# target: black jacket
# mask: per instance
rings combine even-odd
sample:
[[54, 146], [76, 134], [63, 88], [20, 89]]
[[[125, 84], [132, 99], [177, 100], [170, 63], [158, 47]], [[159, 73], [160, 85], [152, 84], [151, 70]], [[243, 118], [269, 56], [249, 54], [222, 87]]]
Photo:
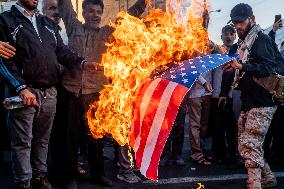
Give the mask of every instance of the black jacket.
[[[235, 74], [235, 70], [230, 70], [232, 71], [224, 71], [222, 77], [221, 88], [220, 95], [218, 96], [223, 97], [229, 97], [228, 94], [229, 96], [229, 92], [231, 89], [231, 87], [233, 83]], [[229, 54], [233, 55], [237, 53], [238, 45], [237, 43], [236, 43], [232, 45], [229, 50]]]
[[249, 60], [247, 64], [243, 64], [243, 70], [246, 74], [240, 80], [239, 86], [242, 94], [241, 96], [242, 104], [242, 110], [246, 111], [252, 108], [265, 107], [270, 107], [275, 105], [272, 99], [272, 95], [262, 87], [253, 81], [253, 77], [261, 78], [266, 77], [278, 71], [279, 66], [283, 65], [284, 61], [274, 41], [267, 35], [259, 31], [258, 37], [255, 41], [250, 51]]
[[[59, 79], [59, 62], [64, 64], [66, 67], [73, 68], [79, 66], [84, 59], [78, 56], [74, 52], [70, 51], [68, 47], [64, 45], [59, 33], [59, 27], [51, 20], [45, 16], [38, 14], [36, 15], [36, 19], [39, 35], [36, 32], [31, 22], [14, 6], [12, 6], [11, 10], [0, 14], [0, 41], [7, 41], [16, 48], [16, 54], [12, 59], [4, 61], [4, 63], [10, 75], [15, 78], [20, 84], [36, 88], [48, 88], [57, 84]], [[16, 86], [9, 80], [8, 80], [11, 85], [18, 93], [23, 87]]]
[[[242, 99], [242, 110], [248, 110], [252, 108], [273, 106], [272, 96], [268, 92], [253, 81], [252, 78], [253, 76], [258, 77], [264, 77], [269, 75], [275, 72], [283, 75], [284, 73], [283, 67], [284, 61], [279, 52], [277, 46], [274, 41], [275, 37], [271, 36], [271, 31], [269, 37], [261, 32], [260, 32], [258, 37], [252, 47], [251, 50], [248, 64], [244, 64], [244, 71], [246, 71], [245, 77], [241, 79], [238, 89], [242, 91], [241, 101]], [[220, 96], [227, 96], [232, 84], [234, 77], [235, 71], [228, 72], [224, 72], [223, 76]], [[230, 53], [236, 53], [237, 49], [237, 44], [234, 44], [230, 49]]]
[[[224, 72], [223, 74], [221, 88], [220, 96], [227, 97], [228, 97], [229, 92], [231, 89], [232, 84], [234, 79], [235, 74], [235, 70], [231, 70], [231, 71]], [[232, 45], [229, 50], [229, 54], [236, 54], [237, 52], [238, 47], [238, 43], [236, 43]], [[274, 42], [275, 40], [275, 32], [272, 30], [271, 30], [268, 35]], [[278, 70], [277, 72], [280, 74], [282, 74], [284, 70]], [[281, 63], [281, 60], [280, 61]]]

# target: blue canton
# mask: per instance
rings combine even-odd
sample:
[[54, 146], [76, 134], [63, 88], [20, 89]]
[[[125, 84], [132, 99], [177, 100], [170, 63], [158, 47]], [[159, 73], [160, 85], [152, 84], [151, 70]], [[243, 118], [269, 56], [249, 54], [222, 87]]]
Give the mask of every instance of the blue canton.
[[186, 87], [191, 88], [194, 83], [198, 77], [202, 74], [218, 67], [222, 65], [235, 59], [236, 59], [236, 56], [219, 54], [212, 54], [204, 56], [195, 58], [184, 61], [176, 66], [166, 71], [157, 77], [164, 79], [180, 84]]

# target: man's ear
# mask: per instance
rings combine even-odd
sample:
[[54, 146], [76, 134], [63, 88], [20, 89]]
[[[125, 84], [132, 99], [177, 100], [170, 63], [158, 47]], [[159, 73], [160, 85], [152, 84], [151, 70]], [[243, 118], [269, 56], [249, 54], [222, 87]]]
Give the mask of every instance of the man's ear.
[[252, 22], [255, 23], [257, 22], [254, 20], [256, 20], [254, 15], [250, 17]]

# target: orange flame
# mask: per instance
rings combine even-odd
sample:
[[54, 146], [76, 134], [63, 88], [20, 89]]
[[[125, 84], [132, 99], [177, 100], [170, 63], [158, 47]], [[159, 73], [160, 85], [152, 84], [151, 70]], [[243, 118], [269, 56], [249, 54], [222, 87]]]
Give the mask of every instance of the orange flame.
[[198, 184], [198, 188], [196, 189], [205, 189], [205, 185], [204, 185], [201, 183], [196, 183]]
[[110, 23], [115, 29], [113, 36], [113, 42], [107, 45], [107, 52], [103, 55], [102, 64], [104, 67], [104, 73], [106, 77], [110, 78], [111, 83], [105, 86], [100, 93], [99, 101], [91, 105], [87, 113], [87, 117], [91, 133], [96, 138], [101, 138], [109, 133], [121, 146], [129, 143], [128, 137], [133, 116], [133, 112], [132, 108], [138, 94], [141, 86], [158, 66], [164, 66], [169, 63], [174, 62], [179, 62], [208, 52], [208, 36], [207, 32], [202, 25], [202, 18], [194, 17], [195, 11], [201, 11], [190, 6], [189, 13], [189, 19], [186, 25], [181, 24], [176, 21], [175, 15], [164, 12], [158, 9], [151, 9], [149, 15], [142, 19], [131, 16], [124, 12], [119, 12], [117, 23]]

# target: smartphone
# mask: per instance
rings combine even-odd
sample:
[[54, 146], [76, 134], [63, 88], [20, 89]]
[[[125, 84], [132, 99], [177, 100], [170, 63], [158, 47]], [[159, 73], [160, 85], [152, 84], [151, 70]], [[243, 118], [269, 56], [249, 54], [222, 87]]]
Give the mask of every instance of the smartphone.
[[[281, 14], [277, 15], [275, 15], [275, 22], [273, 23], [275, 23], [280, 20], [281, 20]], [[280, 27], [282, 27], [282, 21], [280, 24]]]

